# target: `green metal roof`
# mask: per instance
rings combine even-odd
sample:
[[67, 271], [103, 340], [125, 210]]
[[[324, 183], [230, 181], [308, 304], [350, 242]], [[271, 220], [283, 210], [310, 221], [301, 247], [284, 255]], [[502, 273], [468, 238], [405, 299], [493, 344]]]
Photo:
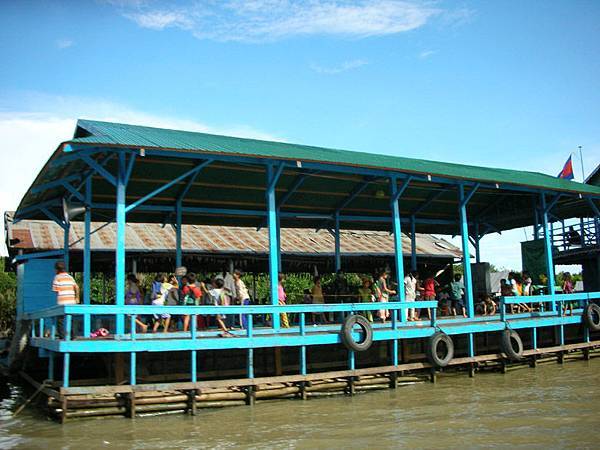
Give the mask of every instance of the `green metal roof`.
[[[540, 190], [563, 194], [552, 211], [555, 218], [586, 217], [594, 216], [582, 195], [600, 198], [600, 187], [563, 180], [539, 173], [471, 166], [300, 145], [85, 120], [79, 120], [73, 139], [60, 145], [48, 161], [19, 205], [17, 216], [27, 219], [46, 219], [44, 212], [32, 206], [46, 202], [55, 215], [61, 214], [59, 200], [70, 192], [55, 180], [71, 177], [75, 186], [90, 168], [82, 160], [67, 157], [85, 149], [99, 150], [91, 156], [99, 162], [110, 153], [128, 149], [145, 149], [145, 156], [137, 156], [126, 192], [128, 205], [186, 172], [211, 155], [215, 160], [204, 169], [192, 185], [183, 203], [184, 208], [220, 208], [265, 212], [266, 160], [295, 162], [283, 170], [276, 189], [278, 200], [286, 196], [311, 164], [316, 163], [321, 169], [310, 174], [280, 209], [289, 216], [281, 218], [281, 227], [331, 227], [323, 218], [298, 218], [299, 214], [331, 215], [343, 204], [342, 215], [370, 217], [374, 220], [341, 223], [345, 229], [389, 230], [390, 223], [375, 218], [390, 218], [389, 174], [416, 174], [400, 199], [400, 213], [405, 219], [417, 211], [417, 233], [458, 234], [458, 193], [454, 183], [458, 180], [483, 183], [467, 205], [469, 218], [492, 230], [504, 230], [534, 224], [533, 206]], [[186, 212], [183, 222], [193, 224], [240, 226], [264, 226], [264, 217], [250, 214], [230, 215]], [[93, 179], [93, 203], [107, 205], [104, 209], [94, 208], [92, 214], [95, 221], [110, 220], [114, 217], [115, 187], [98, 174]], [[186, 181], [181, 181], [145, 203], [149, 207], [172, 208]], [[127, 222], [162, 223], [169, 220], [168, 213], [136, 209], [127, 214]], [[114, 175], [117, 171], [116, 157], [105, 163], [106, 170]], [[360, 193], [347, 200], [362, 185]]]
[[112, 145], [135, 147], [171, 149], [175, 150], [251, 156], [267, 158], [298, 160], [366, 167], [388, 170], [424, 174], [483, 182], [502, 183], [547, 189], [600, 195], [600, 188], [592, 187], [579, 183], [536, 172], [484, 167], [377, 154], [270, 141], [225, 136], [202, 133], [87, 120], [79, 120], [74, 138], [69, 142], [76, 143]]

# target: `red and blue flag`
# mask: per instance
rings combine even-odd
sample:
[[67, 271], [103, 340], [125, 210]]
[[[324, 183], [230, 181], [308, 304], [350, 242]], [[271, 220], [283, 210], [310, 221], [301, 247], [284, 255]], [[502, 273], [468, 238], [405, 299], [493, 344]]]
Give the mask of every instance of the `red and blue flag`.
[[571, 156], [569, 156], [569, 157], [560, 173], [558, 174], [558, 178], [566, 179], [571, 181], [574, 177], [572, 162]]

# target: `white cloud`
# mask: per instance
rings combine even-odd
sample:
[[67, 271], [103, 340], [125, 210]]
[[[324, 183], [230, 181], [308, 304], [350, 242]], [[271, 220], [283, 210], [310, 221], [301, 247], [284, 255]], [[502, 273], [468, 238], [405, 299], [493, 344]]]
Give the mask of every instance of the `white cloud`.
[[169, 27], [174, 27], [189, 31], [197, 38], [219, 41], [257, 42], [272, 41], [294, 36], [311, 35], [334, 35], [358, 38], [396, 34], [416, 29], [423, 26], [432, 18], [444, 12], [431, 3], [405, 0], [316, 0], [304, 1], [282, 0], [223, 0], [219, 1], [192, 2], [184, 6], [179, 4], [170, 8], [156, 1], [120, 4], [119, 8], [122, 14], [142, 27], [159, 30]]
[[70, 47], [73, 46], [74, 42], [72, 40], [64, 38], [63, 38], [56, 40], [55, 45], [56, 43], [57, 48], [61, 49], [65, 49]]
[[[15, 210], [26, 191], [60, 142], [67, 140], [72, 137], [77, 119], [84, 118], [168, 128], [270, 140], [283, 140], [268, 133], [263, 132], [246, 125], [234, 125], [217, 127], [193, 120], [151, 114], [136, 110], [123, 105], [99, 99], [68, 97], [34, 94], [22, 94], [21, 109], [10, 110], [4, 105], [0, 105], [0, 154], [5, 155], [2, 160], [2, 170], [0, 178], [0, 212]], [[4, 239], [3, 219], [0, 219], [2, 230], [2, 241], [0, 245], [0, 255], [7, 255]]]
[[161, 30], [168, 27], [174, 27], [184, 29], [190, 29], [193, 25], [193, 21], [186, 17], [185, 13], [176, 11], [165, 11], [157, 10], [155, 11], [151, 11], [129, 14], [125, 14], [125, 16], [135, 21], [140, 27], [157, 30]]
[[419, 58], [422, 59], [426, 59], [434, 55], [437, 52], [434, 50], [426, 50], [419, 53]]
[[310, 68], [314, 71], [320, 74], [333, 75], [337, 74], [358, 68], [368, 64], [368, 62], [363, 60], [352, 60], [350, 61], [346, 61], [339, 65], [335, 66], [331, 66], [325, 67], [314, 63], [310, 64]]

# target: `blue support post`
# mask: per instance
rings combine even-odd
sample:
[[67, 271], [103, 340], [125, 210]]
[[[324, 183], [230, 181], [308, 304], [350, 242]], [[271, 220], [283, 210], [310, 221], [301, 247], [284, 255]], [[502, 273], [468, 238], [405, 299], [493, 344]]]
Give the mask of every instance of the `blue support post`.
[[340, 222], [340, 217], [339, 212], [336, 212], [334, 220], [335, 224], [334, 232], [335, 246], [335, 268], [336, 272], [341, 270], [341, 245]]
[[[254, 369], [253, 348], [248, 348], [247, 353], [247, 378], [254, 378]], [[247, 318], [247, 337], [252, 339], [253, 335], [253, 315], [248, 313]]]
[[278, 244], [277, 253], [277, 260], [278, 272], [282, 272], [282, 267], [281, 246], [281, 234], [280, 219], [281, 217], [279, 207], [277, 210], [277, 225], [276, 229], [277, 233], [277, 240]]
[[[70, 360], [70, 354], [71, 353], [67, 352], [63, 354], [63, 387], [65, 388], [69, 387], [69, 382]], [[65, 328], [64, 332], [65, 336], [64, 338], [68, 341], [71, 340], [72, 321], [72, 317], [70, 314], [65, 316]]]
[[465, 298], [468, 318], [474, 317], [474, 307], [472, 283], [472, 279], [470, 259], [469, 236], [468, 224], [466, 207], [468, 199], [466, 198], [463, 184], [459, 184], [458, 188], [459, 192], [459, 209], [460, 223], [461, 237], [463, 256], [463, 268], [465, 292]]
[[474, 243], [475, 251], [476, 263], [480, 263], [481, 262], [480, 251], [480, 233], [479, 224], [477, 221], [475, 224]]
[[534, 350], [537, 349], [537, 327], [533, 327], [532, 330], [532, 347]]
[[[269, 281], [271, 301], [271, 305], [278, 305], [278, 282], [279, 270], [278, 259], [279, 245], [277, 229], [277, 215], [275, 186], [277, 181], [272, 165], [267, 165], [267, 190], [266, 195], [268, 215], [267, 219], [269, 239]], [[274, 313], [272, 316], [272, 325], [275, 330], [280, 329], [280, 319], [279, 314]]]
[[[548, 225], [548, 213], [549, 211], [546, 205], [546, 198], [544, 193], [541, 194], [542, 222], [545, 246], [545, 253], [548, 284], [548, 294], [554, 297], [555, 293], [555, 284], [554, 267], [552, 251], [552, 238], [549, 232]], [[551, 303], [552, 312], [556, 312], [556, 304], [554, 300]]]
[[[86, 207], [84, 219], [84, 243], [83, 266], [83, 304], [89, 305], [91, 301], [91, 217], [92, 191], [92, 177], [88, 177], [85, 182], [85, 199]], [[89, 314], [85, 314], [83, 318], [83, 335], [87, 338], [91, 332], [91, 319]]]
[[54, 370], [55, 364], [55, 352], [51, 351], [49, 351], [48, 360], [48, 372], [47, 377], [49, 381], [54, 381], [54, 376], [55, 368]]
[[176, 234], [176, 267], [182, 267], [182, 201], [178, 200], [176, 204], [176, 226], [175, 230]]
[[474, 337], [473, 333], [469, 333], [468, 336], [468, 349], [469, 357], [474, 357], [475, 352], [474, 349]]
[[[405, 298], [404, 283], [404, 274], [403, 257], [401, 224], [399, 208], [399, 198], [407, 187], [410, 182], [411, 178], [406, 179], [399, 190], [396, 177], [390, 178], [391, 190], [391, 200], [392, 220], [394, 240], [394, 246], [395, 250], [394, 254], [396, 270], [397, 286], [398, 298], [400, 302], [404, 302]], [[404, 322], [406, 320], [404, 310], [400, 314], [400, 322]], [[397, 313], [394, 310], [394, 315]]]
[[136, 385], [136, 352], [130, 352], [130, 383], [132, 386]]
[[70, 229], [70, 225], [69, 223], [65, 223], [63, 229], [63, 249], [64, 255], [63, 257], [66, 270], [68, 273], [70, 264], [69, 257], [69, 243]]
[[192, 349], [191, 354], [191, 382], [196, 383], [197, 381], [197, 351]]
[[410, 219], [411, 233], [411, 268], [412, 272], [417, 270], [417, 262], [416, 239], [416, 222], [415, 217], [413, 214]]
[[70, 353], [67, 352], [63, 354], [63, 387], [68, 389], [69, 385], [69, 380], [70, 358]]
[[[300, 375], [306, 375], [307, 373], [306, 349], [306, 345], [300, 345]], [[305, 312], [301, 312], [299, 320], [299, 330], [301, 336], [305, 336], [306, 332], [305, 325]]]
[[355, 352], [352, 350], [348, 350], [348, 357], [349, 369], [351, 370], [355, 370]]
[[537, 206], [537, 205], [534, 201], [534, 222], [533, 235], [535, 240], [539, 240], [539, 230], [540, 226], [539, 221], [539, 212]]
[[[125, 160], [125, 154], [120, 152], [119, 157], [118, 173], [116, 178], [117, 182], [116, 193], [116, 219], [117, 227], [116, 246], [115, 291], [116, 295], [115, 304], [123, 307], [125, 298], [125, 250], [126, 244], [125, 240], [126, 226], [126, 192], [125, 177], [126, 173]], [[120, 335], [124, 334], [124, 315], [119, 313], [116, 317], [116, 334]]]

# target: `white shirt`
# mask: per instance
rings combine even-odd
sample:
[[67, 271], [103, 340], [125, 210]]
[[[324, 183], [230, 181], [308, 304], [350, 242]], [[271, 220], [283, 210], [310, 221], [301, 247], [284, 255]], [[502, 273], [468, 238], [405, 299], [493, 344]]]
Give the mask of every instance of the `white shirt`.
[[412, 275], [408, 275], [404, 278], [405, 292], [405, 300], [408, 301], [414, 301], [416, 298], [416, 293], [417, 279], [411, 276]]

